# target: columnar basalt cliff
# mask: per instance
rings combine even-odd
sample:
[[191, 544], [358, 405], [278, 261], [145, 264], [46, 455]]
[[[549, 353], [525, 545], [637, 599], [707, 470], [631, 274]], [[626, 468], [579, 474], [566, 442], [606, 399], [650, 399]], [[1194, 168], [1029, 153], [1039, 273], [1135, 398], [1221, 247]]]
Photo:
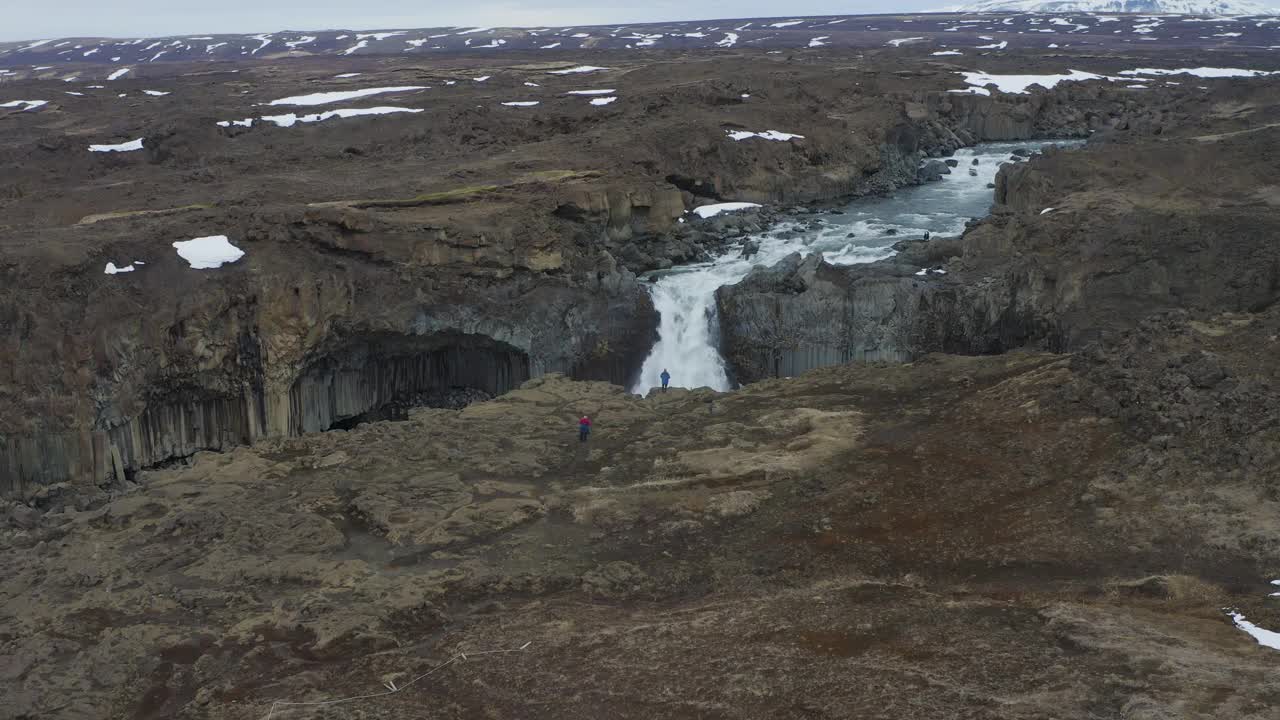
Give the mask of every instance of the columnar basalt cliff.
[[[832, 267], [817, 257], [793, 257], [773, 268], [759, 268], [740, 283], [718, 292], [724, 351], [740, 381], [794, 375], [815, 367], [854, 361], [908, 361], [930, 352], [985, 354], [1026, 347], [1059, 351], [1079, 348], [1109, 331], [1130, 328], [1155, 311], [1175, 308], [1243, 312], [1265, 308], [1280, 298], [1280, 250], [1273, 241], [1280, 229], [1280, 197], [1267, 179], [1273, 169], [1268, 159], [1280, 142], [1277, 127], [1202, 134], [1193, 129], [1127, 138], [1116, 132], [1084, 149], [1051, 151], [1029, 162], [1006, 166], [998, 177], [993, 215], [970, 228], [962, 238], [902, 242], [895, 258], [864, 266]], [[1274, 92], [1260, 88], [1254, 103], [1275, 103]], [[947, 273], [916, 274], [922, 268], [946, 269]]]

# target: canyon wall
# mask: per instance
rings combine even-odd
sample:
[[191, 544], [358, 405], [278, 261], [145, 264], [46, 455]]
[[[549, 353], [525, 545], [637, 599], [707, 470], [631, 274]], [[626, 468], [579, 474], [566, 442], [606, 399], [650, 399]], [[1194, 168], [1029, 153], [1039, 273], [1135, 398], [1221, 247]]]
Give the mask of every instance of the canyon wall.
[[[1027, 163], [1005, 166], [998, 178], [994, 214], [969, 229], [962, 238], [899, 243], [897, 256], [874, 264], [834, 267], [817, 257], [792, 257], [772, 268], [759, 268], [741, 282], [718, 291], [723, 351], [740, 381], [798, 374], [811, 368], [845, 362], [909, 361], [929, 352], [984, 354], [1024, 347], [1061, 351], [1080, 348], [1109, 332], [1133, 328], [1154, 312], [1177, 308], [1215, 312], [1255, 312], [1280, 299], [1280, 250], [1273, 240], [1280, 231], [1280, 198], [1264, 180], [1271, 171], [1267, 158], [1280, 143], [1280, 133], [1266, 130], [1250, 135], [1175, 142], [1153, 139], [1092, 145], [1086, 149], [1050, 152]], [[917, 275], [921, 268], [942, 268], [948, 272]]]

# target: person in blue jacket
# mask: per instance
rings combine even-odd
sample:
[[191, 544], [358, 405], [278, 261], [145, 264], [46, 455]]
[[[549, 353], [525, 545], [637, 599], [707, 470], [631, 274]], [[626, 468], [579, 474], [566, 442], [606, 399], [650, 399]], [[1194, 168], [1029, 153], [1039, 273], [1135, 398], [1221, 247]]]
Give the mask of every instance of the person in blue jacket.
[[667, 390], [671, 377], [670, 373], [664, 368], [660, 376], [663, 390]]
[[591, 429], [591, 419], [585, 415], [579, 420], [580, 442], [587, 442]]

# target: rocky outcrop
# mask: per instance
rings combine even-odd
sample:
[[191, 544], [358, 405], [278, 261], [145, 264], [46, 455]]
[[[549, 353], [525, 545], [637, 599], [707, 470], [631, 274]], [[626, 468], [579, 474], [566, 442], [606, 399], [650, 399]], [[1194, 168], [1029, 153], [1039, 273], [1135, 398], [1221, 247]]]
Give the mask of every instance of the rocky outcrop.
[[1002, 352], [1019, 346], [1063, 350], [1079, 348], [1109, 332], [1132, 328], [1153, 313], [1176, 307], [1211, 312], [1250, 312], [1280, 300], [1280, 251], [1271, 240], [1280, 230], [1280, 202], [1251, 183], [1268, 171], [1259, 149], [1280, 143], [1280, 134], [1270, 132], [1260, 137], [1172, 142], [1106, 143], [1076, 151], [1052, 151], [1027, 163], [1007, 165], [997, 180], [995, 213], [956, 239], [900, 244], [898, 256], [876, 264], [836, 268], [817, 259], [792, 258], [772, 269], [759, 269], [737, 285], [720, 289], [717, 296], [724, 352], [740, 381], [795, 374], [817, 366], [857, 361], [907, 361], [933, 351], [974, 354]]
[[[56, 403], [5, 416], [0, 441], [0, 492], [19, 495], [39, 485], [66, 480], [101, 481], [202, 450], [223, 450], [260, 439], [327, 429], [411, 396], [458, 387], [497, 395], [536, 375], [554, 371], [626, 384], [651, 345], [656, 319], [646, 292], [632, 274], [598, 251], [572, 246], [572, 221], [529, 214], [515, 225], [494, 225], [490, 208], [462, 206], [409, 208], [272, 210], [253, 215], [226, 231], [246, 253], [244, 260], [213, 270], [192, 270], [158, 238], [194, 236], [194, 225], [226, 220], [218, 215], [138, 224], [138, 240], [112, 243], [112, 254], [146, 261], [130, 275], [103, 275], [99, 259], [76, 260], [67, 268], [23, 264], [5, 275], [11, 293], [5, 301], [7, 387], [56, 387]], [[61, 295], [50, 277], [64, 271], [88, 279], [84, 304]], [[75, 312], [37, 317], [30, 307], [78, 304]], [[117, 226], [80, 232], [121, 233]]]

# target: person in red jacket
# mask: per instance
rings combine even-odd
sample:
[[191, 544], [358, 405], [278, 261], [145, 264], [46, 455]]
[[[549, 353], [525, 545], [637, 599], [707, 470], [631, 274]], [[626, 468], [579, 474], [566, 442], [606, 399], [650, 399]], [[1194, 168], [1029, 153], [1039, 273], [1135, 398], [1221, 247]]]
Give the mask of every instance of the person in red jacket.
[[587, 442], [591, 429], [591, 419], [585, 415], [579, 420], [580, 442]]

